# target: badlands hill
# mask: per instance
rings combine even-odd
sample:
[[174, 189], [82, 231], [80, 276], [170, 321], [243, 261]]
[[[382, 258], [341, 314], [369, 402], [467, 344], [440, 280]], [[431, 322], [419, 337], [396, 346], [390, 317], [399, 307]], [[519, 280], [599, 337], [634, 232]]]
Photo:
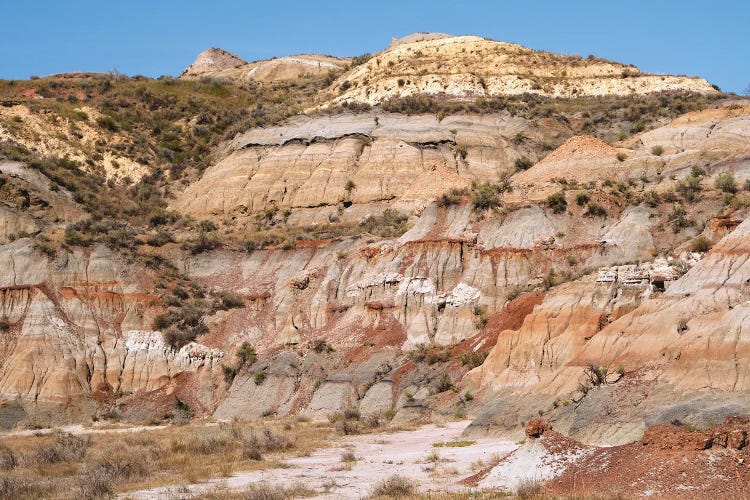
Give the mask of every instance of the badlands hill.
[[473, 420], [467, 435], [522, 437], [527, 421], [541, 414], [582, 449], [595, 445], [629, 445], [677, 421], [702, 429], [747, 411], [750, 399], [747, 319], [750, 185], [750, 102], [720, 93], [701, 79], [640, 74], [635, 68], [597, 59], [554, 55], [481, 38], [421, 34], [397, 40], [379, 54], [351, 59], [304, 56], [249, 63], [223, 51], [210, 48], [176, 80], [91, 74], [0, 83], [0, 430], [96, 421], [177, 422], [189, 417], [351, 419], [345, 425], [391, 425], [463, 417]]
[[199, 54], [194, 62], [183, 71], [181, 78], [224, 78], [242, 81], [254, 81], [268, 83], [278, 81], [291, 81], [323, 75], [342, 70], [348, 64], [348, 59], [342, 59], [329, 56], [317, 55], [302, 55], [283, 57], [249, 63], [226, 51], [216, 48], [211, 48]]
[[343, 74], [331, 87], [341, 92], [332, 103], [355, 102], [374, 104], [390, 99], [420, 94], [437, 95], [458, 99], [466, 99], [532, 93], [546, 96], [563, 97], [643, 94], [664, 91], [689, 91], [703, 93], [716, 93], [715, 89], [703, 79], [679, 76], [643, 74], [636, 67], [607, 61], [596, 57], [567, 56], [529, 49], [519, 45], [473, 36], [422, 35], [416, 34], [394, 42], [385, 50], [374, 55], [366, 62]]
[[202, 52], [182, 74], [182, 78], [214, 77], [245, 81], [271, 82], [327, 75], [336, 79], [327, 89], [330, 100], [325, 106], [355, 103], [374, 105], [393, 99], [422, 95], [462, 100], [514, 95], [533, 94], [551, 97], [616, 96], [638, 95], [661, 92], [691, 92], [714, 95], [718, 91], [702, 78], [643, 73], [634, 66], [612, 62], [591, 55], [586, 58], [557, 54], [529, 49], [520, 45], [474, 36], [454, 36], [438, 33], [416, 33], [394, 40], [384, 51], [352, 58], [339, 58], [317, 55], [299, 55], [249, 63], [222, 49], [212, 48]]

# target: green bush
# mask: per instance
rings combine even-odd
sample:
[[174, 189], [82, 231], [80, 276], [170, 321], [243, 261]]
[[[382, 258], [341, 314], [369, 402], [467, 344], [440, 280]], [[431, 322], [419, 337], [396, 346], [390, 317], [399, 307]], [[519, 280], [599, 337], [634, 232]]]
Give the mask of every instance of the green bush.
[[683, 206], [675, 203], [672, 213], [668, 217], [668, 219], [671, 224], [674, 234], [679, 233], [682, 229], [693, 226], [694, 222], [688, 219], [686, 212]]
[[407, 226], [408, 216], [393, 209], [386, 209], [381, 216], [371, 218], [362, 225], [362, 229], [366, 232], [375, 235], [383, 237], [399, 237], [407, 231]]
[[685, 200], [691, 202], [696, 200], [702, 189], [700, 178], [696, 176], [690, 175], [676, 184], [676, 191], [680, 193]]
[[260, 370], [255, 373], [254, 377], [254, 381], [256, 385], [260, 385], [265, 381], [267, 377], [267, 373], [266, 370]]
[[238, 361], [239, 366], [241, 367], [247, 364], [249, 366], [255, 363], [257, 359], [257, 355], [253, 345], [248, 342], [243, 342], [237, 350], [236, 354]]
[[529, 158], [525, 156], [516, 159], [515, 162], [515, 166], [517, 170], [526, 170], [533, 166], [534, 165], [533, 161]]
[[607, 212], [604, 207], [597, 203], [591, 202], [588, 206], [584, 216], [591, 217], [599, 217], [603, 218], [607, 217]]
[[578, 193], [576, 196], [576, 201], [579, 206], [583, 206], [587, 204], [589, 201], [589, 196], [585, 193]]
[[115, 119], [110, 116], [106, 115], [101, 115], [103, 116], [98, 117], [96, 121], [97, 125], [102, 128], [111, 132], [116, 132], [120, 130], [120, 128]]
[[496, 208], [501, 205], [501, 201], [499, 197], [500, 188], [497, 184], [486, 182], [481, 183], [473, 182], [471, 190], [472, 204], [475, 210], [486, 210]]
[[645, 123], [642, 119], [638, 119], [637, 121], [633, 123], [630, 130], [631, 134], [635, 134], [641, 132], [646, 129], [645, 128]]
[[726, 193], [737, 193], [737, 187], [735, 179], [732, 173], [726, 173], [722, 173], [717, 176], [715, 180], [715, 185], [716, 189], [720, 190]]
[[473, 351], [469, 351], [462, 354], [461, 359], [462, 364], [468, 367], [468, 369], [472, 369], [477, 367], [483, 364], [488, 355], [488, 351], [478, 352]]
[[702, 177], [706, 175], [706, 170], [699, 166], [694, 166], [692, 167], [691, 168], [691, 175], [694, 177]]
[[658, 206], [661, 202], [659, 194], [656, 191], [650, 190], [643, 193], [643, 202], [647, 204], [650, 207], [654, 208]]
[[567, 203], [564, 192], [560, 191], [553, 194], [547, 197], [547, 205], [552, 209], [553, 213], [557, 214], [566, 212], [567, 207]]
[[461, 189], [454, 188], [442, 194], [436, 201], [438, 206], [445, 207], [459, 204], [461, 200], [462, 195], [466, 194], [466, 189]]
[[707, 238], [702, 235], [694, 239], [691, 243], [691, 251], [696, 252], [705, 253], [710, 249], [712, 245], [711, 241]]

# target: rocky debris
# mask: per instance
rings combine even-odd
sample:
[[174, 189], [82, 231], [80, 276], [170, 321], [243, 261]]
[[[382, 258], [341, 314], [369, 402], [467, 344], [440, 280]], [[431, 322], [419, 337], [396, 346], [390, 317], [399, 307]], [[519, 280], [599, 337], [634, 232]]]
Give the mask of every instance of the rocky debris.
[[538, 438], [542, 436], [545, 432], [552, 429], [551, 425], [546, 419], [540, 418], [533, 418], [526, 423], [525, 430], [525, 436], [532, 438]]
[[655, 495], [662, 498], [702, 498], [715, 496], [740, 498], [748, 495], [750, 474], [747, 466], [748, 454], [745, 448], [735, 448], [729, 449], [717, 444], [717, 436], [746, 436], [750, 424], [746, 418], [729, 417], [724, 423], [705, 430], [698, 430], [678, 422], [661, 424], [648, 429], [642, 440], [627, 445], [592, 449], [573, 463], [568, 463], [564, 471], [545, 485], [544, 492], [553, 495], [610, 495], [616, 492], [620, 495], [631, 497]]

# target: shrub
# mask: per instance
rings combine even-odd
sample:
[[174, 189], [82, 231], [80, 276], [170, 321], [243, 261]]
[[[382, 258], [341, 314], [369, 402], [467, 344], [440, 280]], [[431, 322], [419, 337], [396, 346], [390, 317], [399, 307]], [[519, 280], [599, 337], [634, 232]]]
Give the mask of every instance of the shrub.
[[626, 158], [627, 160], [627, 154], [623, 152], [618, 152], [620, 153], [617, 153], [616, 157], [618, 161], [623, 162]]
[[212, 250], [220, 246], [218, 238], [215, 234], [203, 232], [201, 231], [195, 239], [185, 245], [186, 249], [190, 251], [194, 255], [195, 255]]
[[643, 202], [647, 204], [650, 207], [654, 208], [658, 206], [660, 202], [659, 194], [656, 191], [650, 190], [643, 193]]
[[547, 205], [552, 209], [553, 213], [557, 214], [565, 212], [567, 206], [567, 202], [565, 198], [565, 193], [561, 191], [553, 194], [547, 197]]
[[211, 455], [217, 453], [229, 452], [237, 448], [240, 444], [236, 439], [232, 429], [227, 425], [222, 425], [216, 428], [204, 429], [193, 431], [182, 440], [173, 444], [173, 448], [177, 446], [192, 454], [201, 455]]
[[702, 235], [692, 241], [691, 246], [691, 251], [696, 252], [704, 253], [708, 251], [712, 246], [711, 241], [707, 238]]
[[236, 352], [239, 368], [247, 364], [249, 366], [255, 363], [257, 359], [257, 355], [253, 345], [248, 342], [243, 342], [237, 350]]
[[437, 383], [436, 388], [437, 393], [441, 393], [450, 390], [454, 389], [455, 387], [450, 377], [447, 373], [443, 373]]
[[[242, 492], [239, 498], [246, 500], [286, 500], [298, 498], [305, 498], [315, 496], [316, 492], [312, 490], [304, 485], [300, 484], [291, 487], [287, 487], [283, 485], [274, 485], [263, 483], [257, 483], [249, 486]], [[219, 498], [224, 498], [221, 494]]]
[[168, 231], [159, 229], [155, 234], [149, 236], [146, 241], [147, 244], [153, 247], [160, 247], [166, 244], [175, 242], [174, 236]]
[[676, 189], [683, 197], [687, 201], [694, 201], [697, 197], [697, 195], [702, 189], [700, 178], [696, 176], [690, 175], [685, 178], [677, 183]]
[[344, 419], [337, 427], [345, 435], [353, 435], [360, 434], [361, 430], [360, 426], [357, 421], [349, 420]]
[[736, 182], [732, 173], [727, 173], [718, 174], [715, 180], [715, 187], [723, 192], [728, 193], [736, 193], [737, 189]]
[[590, 364], [584, 368], [584, 376], [587, 382], [592, 386], [597, 386], [605, 384], [608, 371], [607, 367]]
[[328, 344], [326, 340], [322, 339], [318, 339], [313, 341], [311, 347], [312, 350], [317, 353], [329, 353], [334, 351], [333, 347]]
[[82, 460], [91, 443], [89, 438], [82, 438], [66, 432], [56, 431], [54, 434], [54, 441], [50, 444], [43, 444], [29, 457], [32, 464], [40, 466], [66, 462], [78, 462]]
[[86, 466], [80, 480], [82, 492], [86, 498], [101, 498], [111, 495], [117, 482], [122, 479], [143, 478], [149, 477], [152, 472], [150, 465], [153, 459], [153, 451], [143, 447], [132, 447], [122, 442], [122, 445], [97, 458]]
[[120, 128], [115, 119], [110, 116], [106, 115], [102, 115], [97, 118], [96, 122], [99, 127], [112, 132], [117, 132]]
[[529, 158], [525, 156], [524, 156], [517, 158], [515, 161], [515, 166], [517, 170], [526, 170], [533, 166], [533, 161]]
[[694, 177], [702, 177], [706, 175], [706, 170], [699, 166], [694, 166], [692, 167], [691, 168], [691, 175]]
[[231, 384], [236, 376], [237, 372], [236, 368], [226, 365], [222, 365], [222, 369], [224, 378], [227, 384]]
[[472, 194], [472, 203], [475, 210], [486, 210], [495, 208], [500, 206], [501, 202], [499, 196], [500, 189], [498, 185], [488, 182], [480, 183], [474, 182], [472, 185], [471, 196]]
[[468, 369], [472, 369], [480, 366], [484, 362], [488, 355], [488, 351], [481, 352], [469, 351], [471, 352], [466, 352], [461, 355], [461, 360], [462, 364], [468, 367]]
[[346, 182], [345, 186], [345, 190], [350, 194], [356, 187], [355, 183], [350, 179]]
[[448, 361], [450, 358], [450, 351], [446, 350], [441, 351], [433, 351], [429, 353], [426, 357], [426, 362], [431, 365], [434, 364]]
[[663, 154], [664, 150], [665, 149], [661, 146], [656, 145], [658, 146], [653, 146], [651, 149], [651, 153], [656, 156], [660, 156]]
[[437, 200], [437, 205], [441, 207], [445, 207], [459, 204], [461, 200], [461, 195], [465, 194], [465, 190], [455, 188], [442, 194]]
[[409, 217], [395, 210], [391, 209], [386, 209], [380, 217], [373, 217], [366, 221], [362, 226], [363, 230], [371, 234], [383, 237], [398, 237], [405, 233], [407, 229], [406, 223]]
[[0, 471], [6, 471], [14, 469], [18, 464], [17, 459], [13, 451], [4, 444], [0, 442]]
[[576, 196], [576, 201], [579, 206], [583, 206], [587, 204], [589, 201], [589, 196], [585, 193], [578, 193]]
[[640, 119], [633, 123], [631, 127], [630, 132], [633, 134], [641, 132], [646, 129], [645, 128], [645, 122], [641, 119]]
[[413, 495], [416, 491], [415, 490], [414, 482], [402, 476], [396, 475], [382, 481], [376, 485], [369, 498], [401, 498]]
[[265, 369], [264, 370], [260, 370], [255, 373], [254, 377], [254, 381], [256, 385], [260, 385], [265, 381], [267, 377], [267, 373]]
[[483, 329], [487, 324], [489, 320], [485, 306], [475, 305], [473, 309], [473, 313], [475, 317], [474, 322], [475, 327], [479, 330]]
[[683, 206], [675, 203], [672, 213], [668, 217], [669, 222], [671, 222], [672, 228], [674, 233], [679, 233], [683, 228], [691, 227], [694, 223], [687, 218], [686, 212]]
[[214, 294], [213, 310], [226, 310], [245, 307], [245, 303], [241, 296], [229, 291], [221, 291]]
[[349, 420], [359, 420], [360, 416], [360, 414], [358, 410], [352, 408], [348, 408], [344, 411], [343, 415], [344, 419]]
[[599, 217], [603, 218], [607, 217], [607, 213], [606, 209], [602, 206], [596, 203], [592, 202], [588, 206], [584, 216], [591, 217]]

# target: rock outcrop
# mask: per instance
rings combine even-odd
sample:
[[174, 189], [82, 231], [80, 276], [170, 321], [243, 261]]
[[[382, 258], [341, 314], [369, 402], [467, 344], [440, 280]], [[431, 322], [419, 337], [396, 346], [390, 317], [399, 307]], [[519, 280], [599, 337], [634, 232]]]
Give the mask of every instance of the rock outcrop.
[[265, 83], [280, 81], [293, 81], [305, 78], [323, 76], [329, 73], [342, 70], [349, 60], [330, 56], [307, 54], [276, 58], [248, 63], [240, 58], [224, 50], [216, 48], [211, 48], [199, 54], [194, 62], [184, 70], [180, 77], [187, 79], [202, 78], [206, 77], [244, 81], [255, 81]]
[[209, 48], [198, 55], [193, 63], [184, 70], [181, 77], [190, 77], [213, 76], [227, 70], [232, 70], [236, 68], [247, 64], [247, 62], [235, 55], [220, 48]]
[[[645, 270], [628, 269], [620, 281], [609, 279], [611, 272], [601, 271], [596, 283], [584, 288], [585, 280], [565, 285], [548, 296], [538, 309], [526, 318], [521, 330], [503, 332], [483, 366], [469, 375], [474, 384], [503, 396], [475, 423], [480, 426], [493, 422], [508, 429], [516, 425], [513, 415], [549, 410], [556, 428], [587, 442], [613, 444], [630, 441], [640, 435], [647, 426], [676, 418], [701, 425], [737, 412], [750, 401], [747, 371], [741, 361], [750, 353], [744, 325], [747, 318], [747, 282], [750, 278], [750, 269], [747, 262], [750, 221], [745, 221], [719, 243], [684, 275], [666, 287], [666, 292], [647, 298], [654, 291]], [[616, 369], [627, 376], [612, 386], [608, 380], [600, 386], [584, 388], [586, 366], [602, 367], [611, 373]], [[652, 267], [658, 279], [668, 274], [663, 262]], [[538, 408], [532, 409], [523, 400], [534, 394]], [[548, 406], [537, 404], [544, 394], [548, 395]], [[572, 401], [577, 402], [575, 413], [566, 404]]]
[[[212, 384], [215, 373], [219, 368], [223, 352], [192, 343], [178, 352], [166, 347], [159, 332], [150, 331], [150, 322], [158, 308], [158, 298], [143, 288], [145, 276], [139, 276], [114, 253], [102, 246], [86, 251], [65, 252], [51, 259], [34, 248], [30, 240], [21, 239], [0, 248], [0, 353], [0, 400], [20, 403], [26, 422], [57, 423], [79, 420], [97, 411], [95, 400], [118, 394], [168, 392], [176, 389], [175, 381], [181, 376], [194, 376], [197, 385]], [[201, 400], [201, 392], [198, 388], [191, 397], [197, 409], [213, 406], [213, 399]]]

